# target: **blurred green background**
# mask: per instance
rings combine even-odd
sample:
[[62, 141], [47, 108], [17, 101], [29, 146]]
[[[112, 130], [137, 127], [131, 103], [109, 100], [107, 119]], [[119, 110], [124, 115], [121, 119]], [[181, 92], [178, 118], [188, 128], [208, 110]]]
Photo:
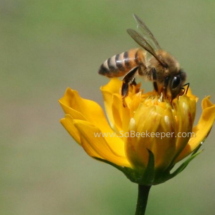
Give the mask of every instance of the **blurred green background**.
[[[186, 72], [193, 92], [201, 99], [206, 95], [210, 95], [215, 103], [215, 1], [211, 0], [199, 1], [186, 0], [177, 1], [167, 0], [133, 1], [125, 0], [121, 1], [101, 0], [66, 0], [62, 1], [52, 0], [0, 0], [0, 60], [1, 73], [0, 85], [1, 101], [0, 184], [0, 215], [83, 215], [88, 214], [115, 215], [119, 214], [128, 215], [134, 214], [137, 192], [137, 186], [129, 181], [124, 175], [112, 167], [93, 160], [77, 145], [59, 123], [59, 119], [63, 117], [63, 112], [58, 103], [58, 99], [62, 97], [66, 88], [70, 87], [79, 91], [81, 96], [94, 100], [103, 106], [102, 97], [98, 87], [107, 83], [107, 79], [98, 75], [97, 71], [101, 63], [107, 58], [113, 55], [137, 46], [133, 40], [125, 33], [127, 28], [136, 26], [132, 13], [139, 15], [151, 29], [162, 46], [177, 58]], [[204, 147], [204, 152], [190, 164], [186, 170], [175, 178], [161, 185], [153, 187], [151, 191], [147, 211], [147, 215], [209, 215], [214, 214], [215, 206], [215, 146], [214, 142], [215, 130], [213, 129]], [[201, 111], [201, 106], [199, 100], [197, 120]], [[144, 84], [148, 90], [152, 89], [151, 84]]]

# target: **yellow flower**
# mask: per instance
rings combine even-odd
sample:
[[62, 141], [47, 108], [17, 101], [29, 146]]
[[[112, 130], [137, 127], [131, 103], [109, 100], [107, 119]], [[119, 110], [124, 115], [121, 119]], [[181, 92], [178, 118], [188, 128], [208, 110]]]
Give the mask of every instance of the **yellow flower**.
[[[202, 100], [202, 114], [197, 125], [193, 127], [195, 116], [197, 99], [189, 90], [187, 95], [180, 96], [171, 103], [167, 100], [163, 99], [154, 92], [144, 94], [139, 85], [129, 88], [129, 95], [125, 98], [126, 107], [123, 106], [120, 90], [122, 83], [119, 79], [111, 79], [109, 83], [101, 88], [108, 120], [108, 122], [101, 107], [93, 101], [81, 98], [77, 91], [68, 88], [64, 96], [59, 101], [65, 113], [65, 117], [61, 121], [66, 130], [71, 134], [75, 141], [79, 143], [90, 156], [104, 162], [111, 164], [121, 171], [131, 180], [136, 183], [149, 185], [161, 183], [173, 177], [183, 170], [194, 157], [198, 154], [197, 149], [207, 136], [211, 129], [215, 118], [215, 105], [210, 102], [209, 97]], [[170, 171], [176, 163], [191, 154], [194, 153], [174, 172], [170, 174]]]

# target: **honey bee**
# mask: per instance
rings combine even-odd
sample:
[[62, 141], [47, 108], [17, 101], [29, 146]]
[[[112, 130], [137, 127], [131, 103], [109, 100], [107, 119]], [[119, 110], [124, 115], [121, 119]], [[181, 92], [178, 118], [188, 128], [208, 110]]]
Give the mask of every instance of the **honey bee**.
[[[179, 95], [182, 95], [185, 91], [184, 86], [188, 85], [189, 88], [189, 83], [185, 84], [186, 77], [186, 73], [181, 69], [179, 64], [177, 60], [171, 55], [162, 49], [152, 33], [144, 23], [138, 16], [134, 15], [134, 17], [138, 25], [138, 29], [143, 32], [143, 35], [132, 29], [127, 29], [128, 34], [144, 49], [138, 48], [129, 50], [120, 54], [115, 55], [107, 59], [101, 66], [99, 70], [99, 74], [103, 75], [109, 78], [120, 77], [124, 76], [121, 90], [121, 94], [124, 99], [128, 95], [129, 85], [136, 85], [135, 78], [138, 76], [142, 76], [146, 80], [151, 81], [156, 92], [171, 101]], [[148, 53], [151, 56], [147, 56]]]

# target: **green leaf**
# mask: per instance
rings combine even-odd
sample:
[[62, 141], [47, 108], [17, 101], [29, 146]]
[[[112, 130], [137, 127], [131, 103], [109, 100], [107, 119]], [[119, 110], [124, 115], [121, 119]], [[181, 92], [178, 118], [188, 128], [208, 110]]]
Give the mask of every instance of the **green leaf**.
[[203, 144], [205, 140], [201, 141], [199, 145], [194, 151], [192, 154], [193, 155], [197, 153], [200, 148]]
[[154, 179], [154, 173], [155, 175], [154, 168], [154, 156], [152, 152], [148, 149], [149, 156], [148, 163], [146, 170], [145, 170], [141, 180], [142, 181], [143, 181], [145, 185], [145, 183], [149, 184], [153, 184], [152, 183]]
[[123, 169], [124, 168], [113, 163], [106, 160], [105, 160], [95, 157], [92, 158], [96, 158], [95, 159], [108, 164], [114, 167], [123, 172], [124, 172]]
[[203, 151], [200, 151], [196, 153], [191, 155], [185, 162], [181, 164], [177, 170], [171, 174], [170, 175], [169, 179], [173, 178], [174, 177], [185, 169], [190, 162], [202, 152]]

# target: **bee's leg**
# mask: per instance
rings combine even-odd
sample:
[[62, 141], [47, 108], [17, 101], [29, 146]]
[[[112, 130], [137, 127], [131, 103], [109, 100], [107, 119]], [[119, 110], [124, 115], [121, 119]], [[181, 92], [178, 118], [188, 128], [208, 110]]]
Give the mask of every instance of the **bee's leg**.
[[136, 86], [137, 84], [135, 78], [134, 78], [130, 85]]
[[153, 85], [155, 91], [158, 92], [157, 78], [157, 73], [155, 69], [156, 68], [152, 68], [151, 73], [152, 73]]
[[[181, 89], [182, 90], [180, 94], [178, 95], [186, 95], [189, 89], [190, 83], [186, 83], [186, 85], [185, 83]], [[187, 86], [186, 90], [185, 91], [185, 86]]]
[[122, 83], [121, 93], [123, 100], [123, 105], [125, 106], [124, 100], [125, 98], [128, 94], [129, 89], [129, 85], [135, 83], [135, 80], [134, 80], [136, 73], [138, 69], [138, 67], [136, 67], [134, 68], [125, 75], [123, 79], [123, 85]]
[[130, 71], [124, 76], [123, 81], [121, 92], [122, 97], [126, 97], [128, 94], [129, 85], [132, 84], [136, 85], [134, 84], [136, 84], [135, 79], [135, 75], [138, 69], [138, 67], [136, 67]]
[[188, 94], [187, 93], [189, 89], [190, 83], [187, 83], [183, 85], [183, 89], [186, 85], [187, 87], [184, 94]]
[[167, 98], [167, 88], [169, 84], [170, 78], [170, 76], [166, 76], [168, 77], [165, 77], [163, 85], [163, 90], [162, 91], [164, 94], [164, 98]]

